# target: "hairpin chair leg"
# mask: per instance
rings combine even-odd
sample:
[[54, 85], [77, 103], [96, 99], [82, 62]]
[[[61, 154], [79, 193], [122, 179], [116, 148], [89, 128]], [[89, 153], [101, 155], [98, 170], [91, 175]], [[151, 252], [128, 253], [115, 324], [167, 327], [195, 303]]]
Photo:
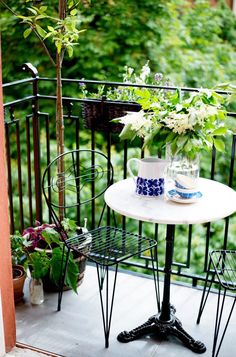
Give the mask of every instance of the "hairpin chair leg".
[[[108, 348], [109, 346], [109, 338], [111, 323], [113, 307], [115, 291], [116, 283], [118, 268], [118, 264], [115, 265], [115, 273], [112, 292], [111, 291], [110, 304], [109, 301], [109, 267], [107, 266], [102, 266], [96, 263], [98, 280], [100, 298], [102, 314], [103, 323], [105, 339], [105, 347]], [[104, 281], [106, 286], [106, 290], [104, 293], [104, 299], [103, 296], [102, 291], [104, 283]]]
[[211, 260], [210, 258], [209, 264], [205, 281], [204, 287], [200, 304], [198, 315], [196, 323], [199, 324], [200, 322], [201, 317], [205, 307], [206, 302], [208, 298], [211, 287], [215, 277], [215, 273], [212, 273], [212, 278], [211, 278], [209, 287], [207, 289], [207, 285], [209, 281], [209, 277], [211, 264]]
[[225, 301], [226, 293], [226, 289], [224, 289], [224, 293], [222, 295], [221, 292], [221, 287], [219, 284], [218, 296], [217, 307], [215, 324], [215, 328], [213, 342], [212, 355], [213, 357], [217, 357], [218, 356], [226, 331], [231, 318], [232, 314], [236, 301], [236, 297], [235, 297], [231, 307], [229, 315], [227, 320], [225, 324], [224, 331], [223, 329], [222, 335], [217, 347], [218, 338], [220, 329], [221, 322], [223, 314], [223, 312]]
[[[63, 291], [65, 281], [65, 277], [68, 263], [70, 251], [71, 250], [63, 245], [62, 257], [60, 274], [59, 289], [58, 296], [58, 300], [57, 311], [59, 311], [61, 310], [61, 306]], [[65, 256], [65, 261], [64, 259]]]

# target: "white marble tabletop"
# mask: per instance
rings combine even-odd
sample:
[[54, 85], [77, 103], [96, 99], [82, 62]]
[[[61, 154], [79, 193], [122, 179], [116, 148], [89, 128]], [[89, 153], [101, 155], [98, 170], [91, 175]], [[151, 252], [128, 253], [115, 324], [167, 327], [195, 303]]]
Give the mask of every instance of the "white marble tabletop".
[[189, 224], [211, 222], [228, 216], [236, 211], [236, 191], [219, 182], [202, 178], [199, 178], [199, 189], [202, 193], [202, 197], [193, 203], [178, 203], [170, 200], [164, 195], [157, 197], [140, 197], [135, 192], [135, 184], [133, 179], [129, 178], [115, 183], [109, 187], [105, 193], [105, 200], [108, 206], [122, 215], [139, 220], [144, 221], [163, 224]]

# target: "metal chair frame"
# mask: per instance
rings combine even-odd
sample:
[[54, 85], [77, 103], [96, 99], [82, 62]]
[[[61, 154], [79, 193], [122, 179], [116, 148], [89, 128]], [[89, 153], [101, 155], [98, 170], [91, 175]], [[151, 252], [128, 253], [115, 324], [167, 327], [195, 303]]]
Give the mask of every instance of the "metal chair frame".
[[[109, 347], [109, 338], [116, 285], [118, 268], [119, 263], [133, 256], [141, 253], [145, 251], [150, 250], [157, 306], [158, 311], [160, 311], [160, 299], [158, 269], [155, 272], [154, 259], [154, 255], [157, 262], [157, 255], [156, 250], [157, 242], [152, 239], [128, 232], [124, 230], [117, 228], [115, 223], [115, 227], [105, 226], [100, 227], [106, 206], [105, 201], [104, 203], [97, 228], [79, 234], [71, 238], [69, 238], [61, 223], [59, 214], [56, 211], [61, 211], [65, 212], [67, 208], [79, 207], [93, 201], [103, 194], [113, 181], [114, 170], [110, 161], [103, 153], [93, 150], [80, 149], [69, 151], [56, 157], [47, 167], [44, 172], [42, 180], [42, 188], [44, 196], [52, 218], [59, 232], [64, 243], [63, 248], [63, 258], [61, 264], [61, 276], [58, 297], [58, 303], [57, 310], [61, 311], [62, 298], [66, 272], [70, 252], [75, 251], [96, 263], [99, 291], [105, 339], [105, 348]], [[66, 204], [66, 193], [62, 205], [52, 201], [51, 190], [57, 193], [61, 189], [65, 192], [69, 191], [74, 193], [76, 198], [75, 202]], [[95, 191], [94, 181], [104, 178], [104, 174], [107, 174], [107, 184], [98, 192]], [[115, 271], [111, 295], [109, 300], [109, 270], [110, 266], [114, 266]], [[56, 165], [59, 160], [63, 168], [61, 175], [57, 173], [55, 178], [51, 173], [52, 167]], [[89, 186], [91, 189], [91, 197], [81, 201], [82, 189]], [[85, 164], [89, 167], [81, 167], [80, 159], [81, 155], [87, 155], [90, 160]], [[65, 159], [71, 156], [71, 166], [65, 168]], [[104, 165], [96, 165], [96, 158], [104, 160]], [[103, 288], [105, 282], [106, 290], [103, 297]], [[114, 222], [115, 217], [113, 212]]]
[[[226, 319], [225, 325], [222, 331], [220, 339], [219, 338], [221, 324], [224, 310], [225, 300], [227, 293], [227, 291], [236, 292], [236, 251], [230, 250], [214, 250], [209, 254], [210, 258], [205, 282], [197, 319], [197, 324], [200, 324], [201, 317], [205, 307], [207, 299], [213, 283], [215, 282], [216, 277], [219, 284], [218, 289], [218, 295], [216, 311], [215, 326], [214, 331], [212, 353], [212, 357], [217, 357], [218, 355], [229, 324], [236, 301], [236, 294], [232, 303], [227, 320]], [[212, 274], [211, 278], [208, 277]], [[209, 282], [209, 286], [207, 286]]]

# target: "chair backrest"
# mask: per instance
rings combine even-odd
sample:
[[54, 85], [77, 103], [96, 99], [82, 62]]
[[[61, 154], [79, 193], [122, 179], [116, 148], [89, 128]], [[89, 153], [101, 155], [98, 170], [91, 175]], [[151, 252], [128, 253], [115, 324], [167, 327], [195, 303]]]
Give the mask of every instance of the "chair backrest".
[[108, 157], [99, 151], [83, 149], [73, 150], [63, 153], [52, 160], [45, 170], [42, 179], [42, 190], [47, 204], [53, 220], [57, 223], [60, 221], [59, 217], [61, 212], [63, 211], [65, 216], [69, 215], [70, 209], [74, 210], [74, 217], [69, 217], [78, 221], [80, 206], [90, 202], [94, 202], [95, 199], [102, 195], [113, 180], [113, 167]]

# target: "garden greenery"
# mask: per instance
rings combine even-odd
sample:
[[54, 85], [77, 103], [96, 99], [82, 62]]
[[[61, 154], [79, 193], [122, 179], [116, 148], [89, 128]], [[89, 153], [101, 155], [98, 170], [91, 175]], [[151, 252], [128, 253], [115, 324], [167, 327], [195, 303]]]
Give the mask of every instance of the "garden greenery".
[[[148, 0], [141, 2], [134, 0], [98, 1], [92, 0], [80, 2], [80, 11], [75, 17], [79, 28], [86, 29], [80, 39], [80, 45], [73, 47], [74, 53], [72, 58], [65, 58], [63, 73], [63, 77], [109, 80], [121, 80], [120, 76], [125, 65], [137, 69], [142, 67], [148, 58], [152, 66], [152, 71], [164, 73], [178, 86], [206, 87], [210, 88], [221, 82], [233, 81], [235, 77], [236, 55], [236, 22], [235, 15], [230, 9], [224, 0], [217, 1], [217, 6], [210, 6], [210, 0], [196, 0], [193, 7], [189, 0]], [[0, 21], [2, 37], [3, 71], [4, 82], [16, 79], [17, 73], [16, 69], [26, 62], [31, 62], [39, 69], [41, 74], [45, 76], [54, 77], [53, 69], [33, 36], [29, 36], [27, 43], [21, 38], [24, 31], [26, 36], [30, 30], [27, 22], [20, 31], [16, 20], [6, 9], [1, 9], [1, 17]], [[47, 6], [47, 14], [55, 14], [57, 0], [41, 1], [41, 6]], [[8, 0], [7, 4], [17, 13], [22, 13], [23, 1]], [[48, 31], [47, 27], [42, 26], [38, 23], [44, 30]], [[35, 2], [29, 1], [29, 7]], [[49, 49], [54, 45], [48, 43]], [[35, 16], [29, 12], [29, 16]]]

